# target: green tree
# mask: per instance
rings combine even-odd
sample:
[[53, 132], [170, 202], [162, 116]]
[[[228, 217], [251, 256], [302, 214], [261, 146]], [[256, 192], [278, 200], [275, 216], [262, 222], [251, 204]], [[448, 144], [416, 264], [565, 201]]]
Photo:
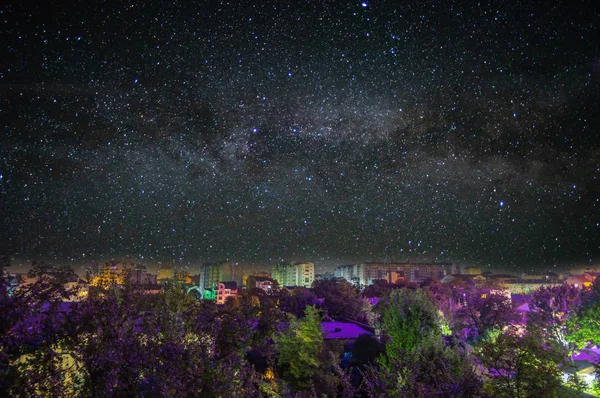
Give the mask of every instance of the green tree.
[[283, 379], [289, 383], [294, 389], [306, 390], [310, 389], [313, 384], [312, 379], [315, 373], [319, 370], [320, 366], [319, 356], [323, 349], [323, 335], [320, 324], [321, 318], [318, 310], [313, 306], [307, 306], [305, 312], [305, 317], [301, 319], [291, 318], [287, 330], [279, 334], [275, 339], [276, 349], [279, 355], [278, 360], [278, 364], [283, 374]]
[[561, 350], [559, 346], [549, 346], [544, 344], [543, 340], [539, 334], [526, 332], [522, 334], [512, 328], [504, 332], [498, 331], [491, 334], [477, 345], [475, 349], [475, 354], [479, 361], [486, 377], [484, 391], [495, 397], [531, 397], [536, 396], [553, 397], [557, 395], [561, 386], [561, 374], [559, 364], [565, 359], [565, 352]]
[[422, 289], [418, 289], [414, 291], [407, 289], [398, 289], [391, 292], [389, 305], [384, 308], [381, 324], [382, 329], [387, 339], [384, 355], [380, 358], [380, 363], [387, 368], [396, 359], [401, 356], [414, 354], [423, 340], [429, 338], [442, 339], [441, 317], [438, 310]]
[[475, 373], [467, 352], [456, 340], [444, 335], [444, 320], [441, 312], [432, 300], [429, 293], [423, 289], [412, 290], [401, 289], [391, 292], [389, 305], [385, 307], [382, 317], [382, 331], [386, 342], [384, 353], [377, 359], [380, 366], [377, 372], [366, 372], [365, 380], [368, 395], [381, 396], [477, 396], [481, 388], [481, 382]]
[[577, 312], [567, 320], [567, 340], [577, 346], [577, 348], [584, 348], [589, 345], [600, 345], [600, 278], [597, 278], [589, 291], [585, 293], [581, 306]]

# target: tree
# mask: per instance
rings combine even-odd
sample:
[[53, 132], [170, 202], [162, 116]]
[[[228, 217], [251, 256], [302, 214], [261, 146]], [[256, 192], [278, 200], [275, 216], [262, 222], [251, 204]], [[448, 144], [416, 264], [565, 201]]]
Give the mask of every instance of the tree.
[[582, 303], [577, 312], [567, 319], [567, 333], [566, 337], [567, 341], [575, 344], [579, 349], [584, 348], [589, 345], [600, 345], [600, 278], [597, 278], [589, 291], [586, 292], [582, 298]]
[[279, 355], [278, 360], [278, 364], [283, 374], [283, 379], [289, 383], [294, 389], [307, 390], [312, 386], [312, 379], [314, 375], [320, 368], [320, 363], [318, 358], [323, 348], [323, 335], [320, 324], [321, 318], [318, 310], [313, 306], [307, 306], [305, 312], [305, 317], [301, 319], [291, 317], [287, 330], [279, 334], [275, 339], [276, 350]]
[[520, 319], [520, 317], [514, 310], [509, 296], [501, 293], [493, 292], [483, 295], [478, 292], [473, 293], [463, 293], [462, 306], [456, 311], [454, 319], [456, 323], [455, 327], [469, 328], [472, 336], [476, 338], [480, 338], [497, 329], [500, 329]]
[[331, 317], [335, 319], [345, 319], [362, 320], [364, 316], [362, 309], [362, 303], [359, 296], [359, 289], [343, 278], [335, 278], [331, 279], [315, 280], [312, 285], [315, 295], [319, 298], [324, 299], [322, 307], [327, 313]]
[[301, 288], [296, 288], [291, 292], [283, 288], [281, 297], [279, 301], [279, 308], [283, 311], [294, 315], [299, 318], [304, 316], [306, 307], [316, 305], [317, 303], [317, 296], [306, 289], [299, 287]]
[[371, 298], [377, 297], [380, 298], [387, 297], [393, 289], [401, 288], [406, 286], [405, 284], [401, 285], [393, 284], [384, 279], [377, 279], [372, 281], [372, 283], [364, 288], [362, 293], [364, 297]]
[[382, 330], [385, 336], [385, 350], [378, 360], [380, 366], [377, 372], [366, 372], [365, 381], [369, 395], [382, 396], [472, 396], [480, 393], [481, 383], [470, 364], [467, 351], [454, 340], [445, 338], [443, 328], [444, 322], [442, 314], [431, 299], [429, 294], [421, 288], [416, 290], [400, 289], [392, 292], [389, 305], [384, 310], [382, 318]]
[[569, 284], [564, 284], [559, 286], [549, 287], [542, 287], [535, 291], [532, 296], [529, 305], [531, 311], [528, 315], [528, 323], [530, 328], [536, 328], [541, 336], [545, 339], [553, 342], [563, 347], [568, 347], [567, 334], [567, 320], [578, 311], [581, 305], [581, 290]]
[[556, 396], [561, 385], [561, 373], [558, 365], [564, 358], [564, 353], [545, 345], [539, 335], [534, 332], [519, 333], [516, 329], [510, 329], [504, 332], [497, 330], [476, 346], [475, 353], [484, 371], [486, 380], [484, 388], [486, 392], [495, 397], [525, 397], [540, 396], [551, 397]]
[[406, 289], [400, 289], [392, 292], [390, 296], [390, 303], [384, 310], [381, 323], [383, 332], [387, 338], [385, 352], [380, 362], [383, 366], [388, 367], [398, 358], [405, 355], [413, 355], [423, 340], [428, 338], [441, 339], [442, 334], [440, 314], [425, 292], [421, 289], [414, 291]]
[[62, 305], [63, 300], [68, 299], [74, 292], [64, 285], [74, 274], [72, 268], [55, 266], [39, 262], [33, 262], [29, 275], [34, 281], [20, 287], [9, 296], [4, 288], [0, 297], [0, 391], [3, 395], [26, 396], [45, 394], [46, 395], [58, 395], [72, 388], [73, 379], [65, 375], [65, 369], [71, 358], [64, 344], [72, 335], [73, 331], [68, 326], [68, 313], [64, 310], [70, 308]]

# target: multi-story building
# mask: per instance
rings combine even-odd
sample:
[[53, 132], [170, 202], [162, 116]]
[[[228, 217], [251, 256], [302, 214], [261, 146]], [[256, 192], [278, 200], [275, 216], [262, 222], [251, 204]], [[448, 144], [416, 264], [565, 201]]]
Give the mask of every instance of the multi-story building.
[[343, 278], [351, 282], [354, 278], [354, 270], [355, 266], [353, 265], [342, 265], [344, 266], [340, 266], [336, 267], [335, 272], [335, 277], [338, 278]]
[[481, 273], [481, 269], [480, 267], [476, 267], [473, 266], [469, 267], [465, 267], [463, 270], [463, 274], [470, 275], [480, 275]]
[[224, 304], [227, 298], [236, 296], [238, 290], [236, 281], [229, 281], [227, 282], [219, 282], [217, 286], [216, 294], [214, 295], [216, 300], [216, 304]]
[[598, 265], [585, 265], [575, 266], [568, 268], [569, 275], [581, 275], [585, 273], [594, 272], [600, 272], [600, 264], [596, 264]]
[[281, 264], [273, 266], [272, 277], [282, 286], [296, 286], [311, 287], [315, 277], [314, 264], [310, 262], [297, 261], [286, 264]]
[[172, 280], [174, 277], [174, 271], [172, 267], [167, 265], [161, 265], [158, 270], [158, 278], [157, 278], [159, 282], [164, 282]]
[[214, 263], [210, 263], [202, 264], [200, 270], [199, 287], [201, 290], [206, 289], [210, 289], [214, 284], [218, 284], [223, 278], [223, 267], [227, 264], [222, 262], [218, 262]]
[[207, 263], [201, 265], [199, 276], [199, 289], [208, 289], [212, 287], [213, 283], [216, 284], [223, 280], [230, 281], [234, 281], [237, 283], [241, 283], [243, 275], [239, 270], [239, 264], [225, 261], [220, 261], [222, 262]]
[[89, 275], [90, 281], [90, 285], [95, 286], [99, 286], [118, 285], [123, 284], [127, 281], [131, 283], [148, 284], [156, 284], [156, 275], [153, 275], [146, 272], [146, 267], [139, 264], [124, 262], [111, 261], [104, 264], [99, 268], [97, 266]]
[[178, 271], [174, 271], [174, 281], [181, 283], [187, 284], [191, 284], [192, 280], [190, 272], [182, 270]]
[[253, 272], [255, 273], [243, 275], [243, 286], [247, 287], [249, 288], [254, 286], [249, 286], [249, 278], [256, 277], [262, 277], [271, 278], [271, 274], [267, 272]]
[[447, 275], [456, 274], [456, 266], [450, 263], [404, 263], [394, 262], [390, 263], [376, 262], [367, 262], [354, 265], [351, 278], [347, 278], [350, 274], [344, 266], [336, 268], [336, 273], [343, 276], [349, 281], [353, 283], [358, 283], [362, 286], [370, 285], [375, 280], [381, 279], [385, 280], [389, 279], [392, 272], [396, 280], [402, 280], [414, 283], [419, 283], [424, 281], [429, 278], [440, 280]]
[[260, 289], [268, 293], [272, 292], [277, 286], [277, 282], [268, 276], [256, 275], [249, 275], [247, 278], [247, 283], [246, 285], [249, 290], [255, 288]]

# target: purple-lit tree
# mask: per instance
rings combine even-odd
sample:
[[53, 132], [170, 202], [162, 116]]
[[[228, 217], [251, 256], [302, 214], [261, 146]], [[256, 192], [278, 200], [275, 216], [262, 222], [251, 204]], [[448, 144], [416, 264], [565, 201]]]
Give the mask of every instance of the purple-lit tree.
[[362, 310], [362, 303], [359, 296], [360, 292], [358, 288], [343, 278], [328, 279], [315, 280], [312, 285], [314, 294], [320, 299], [324, 299], [322, 307], [327, 313], [331, 317], [335, 319], [351, 319], [360, 321], [364, 319], [365, 315]]
[[[68, 327], [68, 306], [61, 303], [75, 292], [65, 286], [65, 282], [74, 275], [73, 270], [67, 267], [60, 267], [34, 262], [29, 275], [34, 281], [21, 286], [9, 296], [4, 288], [0, 300], [0, 375], [0, 387], [2, 392], [16, 396], [49, 395], [58, 395], [71, 389], [76, 381], [70, 374], [65, 375], [65, 367], [70, 366], [72, 358], [66, 343], [74, 331]], [[4, 269], [1, 276], [4, 278]]]
[[577, 312], [581, 305], [581, 290], [569, 284], [561, 284], [563, 285], [551, 287], [542, 287], [534, 292], [529, 303], [530, 312], [527, 319], [529, 328], [534, 329], [546, 340], [554, 342], [562, 347], [567, 348], [568, 344], [567, 336], [568, 332], [567, 327], [567, 320]]
[[453, 317], [456, 328], [462, 327], [471, 329], [476, 339], [483, 336], [496, 329], [500, 329], [520, 319], [520, 317], [514, 310], [509, 297], [504, 294], [495, 292], [484, 294], [477, 292], [471, 292], [467, 293], [463, 293], [462, 304]]

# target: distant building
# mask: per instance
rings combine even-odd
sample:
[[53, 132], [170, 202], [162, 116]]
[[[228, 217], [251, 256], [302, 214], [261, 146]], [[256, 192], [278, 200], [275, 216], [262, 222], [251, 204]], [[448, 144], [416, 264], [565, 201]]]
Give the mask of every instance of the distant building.
[[333, 279], [335, 278], [335, 274], [331, 272], [326, 272], [324, 273], [315, 275], [315, 280], [326, 280]]
[[504, 289], [511, 294], [522, 294], [529, 295], [541, 287], [550, 287], [559, 285], [563, 283], [563, 279], [559, 278], [557, 274], [537, 275], [537, 279], [530, 276], [527, 278], [520, 278], [516, 276], [507, 274], [495, 274], [491, 272], [487, 272], [480, 275], [471, 276], [476, 288], [489, 287], [495, 287], [499, 289]]
[[175, 270], [173, 279], [177, 282], [185, 284], [191, 284], [192, 280], [190, 272], [181, 270], [182, 271], [176, 271]]
[[158, 278], [157, 278], [159, 282], [164, 282], [168, 281], [173, 280], [174, 276], [174, 271], [172, 267], [164, 265], [166, 266], [161, 265], [159, 268], [158, 273]]
[[217, 285], [217, 289], [215, 293], [216, 303], [219, 304], [224, 304], [228, 297], [236, 297], [238, 289], [236, 281], [230, 281], [228, 282], [221, 282]]
[[397, 273], [396, 278], [404, 278], [404, 281], [414, 283], [420, 283], [429, 278], [437, 280], [441, 280], [444, 276], [457, 273], [456, 266], [450, 263], [405, 263], [393, 262], [389, 263], [379, 262], [365, 262], [354, 265], [351, 274], [347, 268], [338, 267], [335, 272], [340, 275], [347, 275], [352, 277], [350, 278], [343, 276], [352, 283], [358, 282], [361, 286], [366, 286], [372, 284], [374, 280], [384, 280], [388, 279], [388, 273], [393, 272]]
[[552, 272], [546, 272], [544, 273], [524, 273], [521, 275], [521, 279], [524, 280], [551, 280], [557, 282], [562, 281], [564, 280], [563, 276]]
[[354, 277], [354, 270], [355, 266], [353, 265], [342, 265], [344, 266], [340, 266], [336, 267], [335, 272], [335, 277], [339, 278], [343, 278], [347, 280], [348, 281], [353, 281]]
[[452, 275], [448, 275], [441, 279], [441, 283], [462, 287], [466, 289], [474, 289], [476, 284], [473, 279], [474, 279], [473, 275], [465, 274], [454, 274]]
[[278, 285], [276, 281], [271, 278], [267, 276], [261, 276], [249, 275], [247, 278], [247, 288], [250, 289], [257, 288], [269, 293], [276, 289]]
[[578, 288], [586, 288], [591, 287], [598, 275], [598, 273], [587, 272], [580, 275], [571, 275], [566, 279], [565, 283], [572, 285]]
[[243, 275], [243, 286], [249, 287], [248, 286], [248, 278], [252, 277], [252, 276], [256, 277], [259, 276], [264, 277], [271, 278], [271, 274], [267, 272], [256, 272], [250, 275]]
[[581, 275], [587, 272], [600, 272], [600, 264], [596, 264], [598, 265], [587, 265], [575, 266], [568, 268], [569, 275]]
[[397, 271], [389, 271], [386, 273], [386, 277], [385, 279], [388, 283], [393, 284], [400, 284], [404, 282], [405, 282], [405, 278], [403, 272]]
[[465, 267], [462, 273], [468, 275], [479, 275], [481, 274], [481, 270], [480, 267]]
[[296, 286], [311, 287], [312, 284], [315, 278], [314, 268], [314, 264], [310, 262], [297, 261], [286, 264], [280, 264], [273, 267], [272, 275], [273, 279], [277, 281], [280, 286]]
[[199, 289], [209, 289], [214, 284], [218, 284], [220, 281], [227, 280], [239, 282], [236, 276], [242, 277], [241, 273], [237, 272], [237, 265], [229, 262], [216, 262], [212, 263], [208, 263], [202, 264], [200, 268], [199, 285]]
[[112, 285], [124, 285], [126, 282], [138, 284], [156, 284], [157, 280], [155, 275], [150, 274], [146, 272], [146, 267], [140, 264], [118, 261], [112, 261], [104, 264], [91, 275], [90, 286], [99, 286], [106, 287]]

